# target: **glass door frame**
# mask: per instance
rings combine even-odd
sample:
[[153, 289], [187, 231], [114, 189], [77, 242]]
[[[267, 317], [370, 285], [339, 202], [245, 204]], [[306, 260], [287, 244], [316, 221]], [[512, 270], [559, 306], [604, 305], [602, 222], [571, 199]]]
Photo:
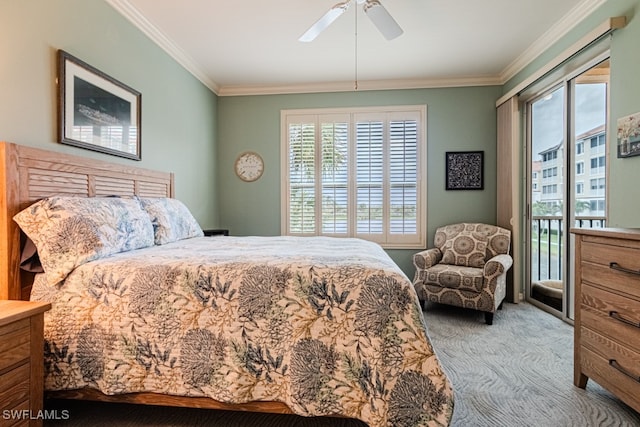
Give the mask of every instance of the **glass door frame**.
[[[558, 311], [552, 307], [537, 300], [532, 297], [532, 286], [533, 268], [532, 261], [533, 229], [532, 225], [533, 215], [533, 172], [532, 168], [533, 160], [533, 104], [552, 94], [560, 89], [564, 89], [562, 110], [563, 114], [562, 124], [563, 130], [563, 149], [566, 153], [568, 133], [569, 123], [567, 111], [568, 105], [568, 79], [563, 79], [547, 86], [541, 91], [525, 101], [526, 135], [525, 153], [526, 177], [525, 235], [527, 244], [525, 246], [525, 293], [524, 298], [526, 302], [536, 306], [542, 310], [550, 312], [566, 321], [571, 320], [566, 317], [567, 292], [563, 292], [562, 310]], [[566, 218], [567, 203], [566, 203], [567, 175], [568, 175], [566, 166], [567, 160], [563, 160], [562, 177], [563, 188], [562, 219]], [[561, 251], [558, 255], [561, 260], [561, 265], [566, 264], [566, 256], [567, 244], [561, 246]], [[561, 268], [560, 280], [565, 284], [568, 279], [567, 268]], [[565, 229], [565, 236], [568, 234]]]
[[[524, 218], [525, 222], [524, 233], [526, 241], [525, 248], [524, 265], [524, 300], [528, 303], [532, 304], [559, 317], [567, 323], [573, 324], [574, 303], [573, 298], [573, 287], [569, 282], [574, 276], [574, 239], [570, 232], [576, 217], [573, 202], [576, 196], [574, 179], [575, 173], [575, 165], [573, 160], [576, 155], [575, 121], [576, 107], [575, 93], [576, 79], [587, 71], [610, 59], [610, 52], [607, 50], [576, 68], [563, 77], [539, 87], [536, 92], [529, 90], [527, 96], [519, 98], [523, 107], [526, 132], [524, 136], [525, 140], [524, 161], [526, 165]], [[564, 288], [561, 312], [533, 298], [531, 293], [532, 281], [532, 191], [533, 187], [532, 173], [533, 148], [532, 144], [533, 126], [532, 107], [535, 102], [564, 87], [563, 114], [563, 148], [566, 157], [563, 161], [562, 175], [563, 191], [563, 199], [562, 216], [564, 220], [563, 233], [563, 243], [560, 254], [562, 269], [560, 277]], [[605, 220], [608, 212], [608, 179], [609, 163], [608, 159], [609, 151], [608, 131], [610, 127], [609, 106], [609, 85], [607, 85], [606, 98], [605, 135], [607, 142], [605, 169]]]

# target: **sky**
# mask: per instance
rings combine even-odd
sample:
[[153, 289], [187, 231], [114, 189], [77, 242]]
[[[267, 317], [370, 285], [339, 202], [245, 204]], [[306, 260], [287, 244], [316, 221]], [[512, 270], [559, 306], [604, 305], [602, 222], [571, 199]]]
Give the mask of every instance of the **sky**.
[[[533, 106], [533, 149], [534, 159], [539, 159], [538, 153], [558, 144], [563, 140], [564, 104], [564, 88], [559, 88], [547, 96], [535, 102]], [[606, 119], [606, 84], [584, 84], [576, 85], [575, 103], [576, 107], [575, 131], [578, 135], [604, 124]]]

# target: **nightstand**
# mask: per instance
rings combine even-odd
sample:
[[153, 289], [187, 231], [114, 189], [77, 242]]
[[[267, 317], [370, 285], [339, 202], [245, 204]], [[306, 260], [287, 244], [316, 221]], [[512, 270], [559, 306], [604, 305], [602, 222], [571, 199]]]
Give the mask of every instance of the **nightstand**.
[[0, 300], [0, 424], [15, 426], [42, 426], [42, 419], [41, 412], [43, 408], [44, 345], [43, 340], [44, 312], [51, 308], [51, 303], [44, 303], [25, 301]]
[[216, 236], [218, 235], [229, 236], [229, 230], [227, 229], [207, 229], [203, 230], [205, 236]]

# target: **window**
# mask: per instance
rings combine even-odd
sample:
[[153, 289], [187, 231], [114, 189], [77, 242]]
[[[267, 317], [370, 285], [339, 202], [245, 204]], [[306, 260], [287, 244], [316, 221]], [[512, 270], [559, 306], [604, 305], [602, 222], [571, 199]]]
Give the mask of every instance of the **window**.
[[341, 237], [358, 237], [376, 242], [387, 248], [423, 248], [426, 243], [426, 125], [426, 106], [409, 106], [356, 109], [317, 110], [287, 110], [282, 112], [283, 187], [282, 192], [282, 232], [286, 235], [323, 235]]
[[602, 153], [604, 152], [605, 148], [605, 136], [604, 134], [600, 134], [591, 138], [590, 141], [591, 154]]
[[605, 172], [605, 156], [599, 156], [601, 157], [597, 157], [591, 158], [590, 170], [590, 174], [592, 175], [601, 174]]
[[603, 199], [598, 199], [596, 200], [592, 200], [588, 203], [590, 203], [590, 207], [591, 215], [603, 215], [604, 213], [605, 207], [605, 203]]
[[576, 154], [579, 155], [584, 153], [584, 141], [579, 141], [581, 142], [577, 142], [576, 147]]
[[557, 167], [553, 167], [553, 168], [544, 169], [543, 172], [543, 178], [549, 178], [557, 176], [558, 172]]
[[584, 174], [584, 162], [581, 161], [576, 164], [576, 173], [577, 175], [581, 175]]
[[579, 182], [577, 183], [576, 184], [576, 194], [579, 195], [584, 194], [584, 184], [583, 182]]
[[605, 178], [597, 178], [595, 179], [591, 179], [590, 182], [591, 195], [599, 196], [603, 196], [605, 193]]
[[558, 156], [557, 150], [543, 154], [542, 156], [543, 158], [543, 162], [546, 162], [557, 159], [557, 154]]

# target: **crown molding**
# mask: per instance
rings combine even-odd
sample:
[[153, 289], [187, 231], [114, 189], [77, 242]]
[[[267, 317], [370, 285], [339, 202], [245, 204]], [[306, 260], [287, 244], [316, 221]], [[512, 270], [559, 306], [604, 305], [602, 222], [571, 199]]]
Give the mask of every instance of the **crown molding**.
[[[543, 66], [532, 73], [497, 100], [496, 106], [499, 106], [510, 98], [517, 95], [535, 82], [583, 49], [587, 46], [616, 30], [625, 27], [627, 21], [626, 16], [621, 16], [617, 17], [612, 17], [607, 19], [558, 55]], [[606, 59], [603, 56], [602, 60]]]
[[111, 6], [147, 36], [181, 65], [212, 91], [217, 94], [220, 88], [197, 64], [196, 62], [153, 24], [148, 20], [127, 0], [104, 0]]
[[500, 73], [500, 78], [502, 85], [515, 76], [540, 55], [548, 49], [598, 8], [606, 2], [606, 0], [584, 0], [575, 7], [559, 21], [547, 31]]
[[326, 83], [315, 83], [295, 85], [265, 86], [222, 86], [219, 91], [218, 96], [236, 96], [259, 95], [288, 94], [342, 92], [350, 92], [384, 90], [420, 89], [433, 88], [460, 87], [501, 85], [500, 77], [490, 76], [479, 76], [477, 77], [469, 77], [446, 79], [423, 79], [401, 80], [382, 80], [358, 81], [356, 86], [356, 81], [349, 81]]

